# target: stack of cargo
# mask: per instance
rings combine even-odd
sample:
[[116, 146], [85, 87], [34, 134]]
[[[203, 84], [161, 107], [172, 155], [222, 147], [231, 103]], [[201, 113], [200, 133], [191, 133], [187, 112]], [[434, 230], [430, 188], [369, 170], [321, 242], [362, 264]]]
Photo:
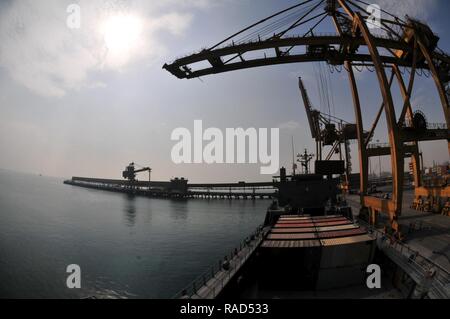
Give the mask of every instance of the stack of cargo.
[[[320, 290], [344, 287], [363, 283], [366, 275], [365, 270], [367, 266], [373, 260], [374, 244], [374, 238], [367, 233], [366, 229], [355, 224], [350, 220], [340, 215], [326, 216], [304, 216], [282, 215], [261, 245], [261, 254], [265, 265], [270, 267], [264, 269], [273, 273], [278, 280], [269, 280], [273, 286], [274, 282], [279, 288], [295, 287], [303, 286], [307, 289], [316, 289]], [[289, 273], [288, 278], [284, 278], [287, 270], [296, 269], [296, 274]]]

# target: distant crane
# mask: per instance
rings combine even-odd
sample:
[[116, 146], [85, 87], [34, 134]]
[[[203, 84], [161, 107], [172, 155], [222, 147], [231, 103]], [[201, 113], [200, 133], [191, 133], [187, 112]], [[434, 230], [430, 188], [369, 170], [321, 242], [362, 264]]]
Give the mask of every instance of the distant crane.
[[152, 169], [149, 167], [144, 167], [136, 170], [135, 167], [136, 164], [133, 162], [126, 167], [122, 174], [123, 178], [128, 180], [130, 185], [130, 188], [134, 188], [134, 187], [136, 180], [136, 174], [139, 173], [143, 172], [148, 171], [149, 175], [149, 187], [150, 189], [151, 173]]
[[[349, 176], [351, 172], [350, 140], [357, 140], [357, 131], [356, 124], [349, 123], [344, 120], [328, 114], [323, 113], [313, 108], [306, 89], [301, 77], [299, 77], [299, 87], [306, 112], [307, 117], [311, 132], [311, 136], [316, 142], [316, 152], [318, 160], [322, 160], [323, 146], [333, 146], [326, 157], [326, 160], [330, 160], [335, 153], [340, 155], [339, 156], [342, 161], [342, 144], [344, 145], [344, 149], [346, 173], [346, 180], [349, 181]], [[364, 131], [364, 137], [368, 137], [368, 133]]]

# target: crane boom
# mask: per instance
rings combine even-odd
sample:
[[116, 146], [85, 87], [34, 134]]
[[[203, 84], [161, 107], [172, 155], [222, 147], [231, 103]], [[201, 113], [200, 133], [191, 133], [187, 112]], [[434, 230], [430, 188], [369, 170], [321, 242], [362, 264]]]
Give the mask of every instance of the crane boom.
[[147, 167], [137, 170], [133, 171], [136, 173], [138, 173], [147, 171], [151, 171], [151, 168]]
[[317, 139], [320, 135], [320, 126], [318, 121], [319, 119], [319, 112], [313, 109], [310, 102], [306, 89], [300, 76], [299, 79], [299, 86], [301, 93], [304, 105], [306, 111], [307, 117], [311, 132], [312, 138]]
[[122, 174], [123, 178], [127, 179], [130, 183], [130, 187], [133, 187], [133, 184], [136, 180], [136, 174], [142, 172], [148, 171], [149, 173], [149, 182], [151, 178], [151, 173], [152, 169], [150, 167], [146, 167], [136, 170], [135, 167], [135, 163], [130, 163], [123, 172]]

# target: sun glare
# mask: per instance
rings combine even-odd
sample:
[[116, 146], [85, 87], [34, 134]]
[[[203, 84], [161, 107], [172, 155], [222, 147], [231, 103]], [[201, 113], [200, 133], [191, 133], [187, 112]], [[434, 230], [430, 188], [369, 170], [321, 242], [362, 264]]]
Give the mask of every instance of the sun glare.
[[128, 59], [138, 47], [141, 37], [143, 26], [142, 20], [136, 16], [132, 15], [115, 15], [107, 18], [101, 25], [101, 30], [108, 52], [109, 57], [115, 60], [124, 61]]

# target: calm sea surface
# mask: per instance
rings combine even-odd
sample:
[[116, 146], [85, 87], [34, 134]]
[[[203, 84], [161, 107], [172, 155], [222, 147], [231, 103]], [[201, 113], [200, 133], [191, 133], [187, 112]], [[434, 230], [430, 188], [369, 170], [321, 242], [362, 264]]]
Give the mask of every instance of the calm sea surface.
[[[231, 251], [263, 221], [266, 209], [270, 202], [266, 200], [251, 201], [237, 200], [205, 200], [197, 199], [185, 201], [150, 199], [64, 185], [60, 179], [23, 174], [0, 170], [0, 298], [81, 298], [95, 295], [100, 298], [170, 298], [220, 259]], [[81, 289], [67, 289], [66, 284], [66, 266], [77, 263], [81, 268]]]

